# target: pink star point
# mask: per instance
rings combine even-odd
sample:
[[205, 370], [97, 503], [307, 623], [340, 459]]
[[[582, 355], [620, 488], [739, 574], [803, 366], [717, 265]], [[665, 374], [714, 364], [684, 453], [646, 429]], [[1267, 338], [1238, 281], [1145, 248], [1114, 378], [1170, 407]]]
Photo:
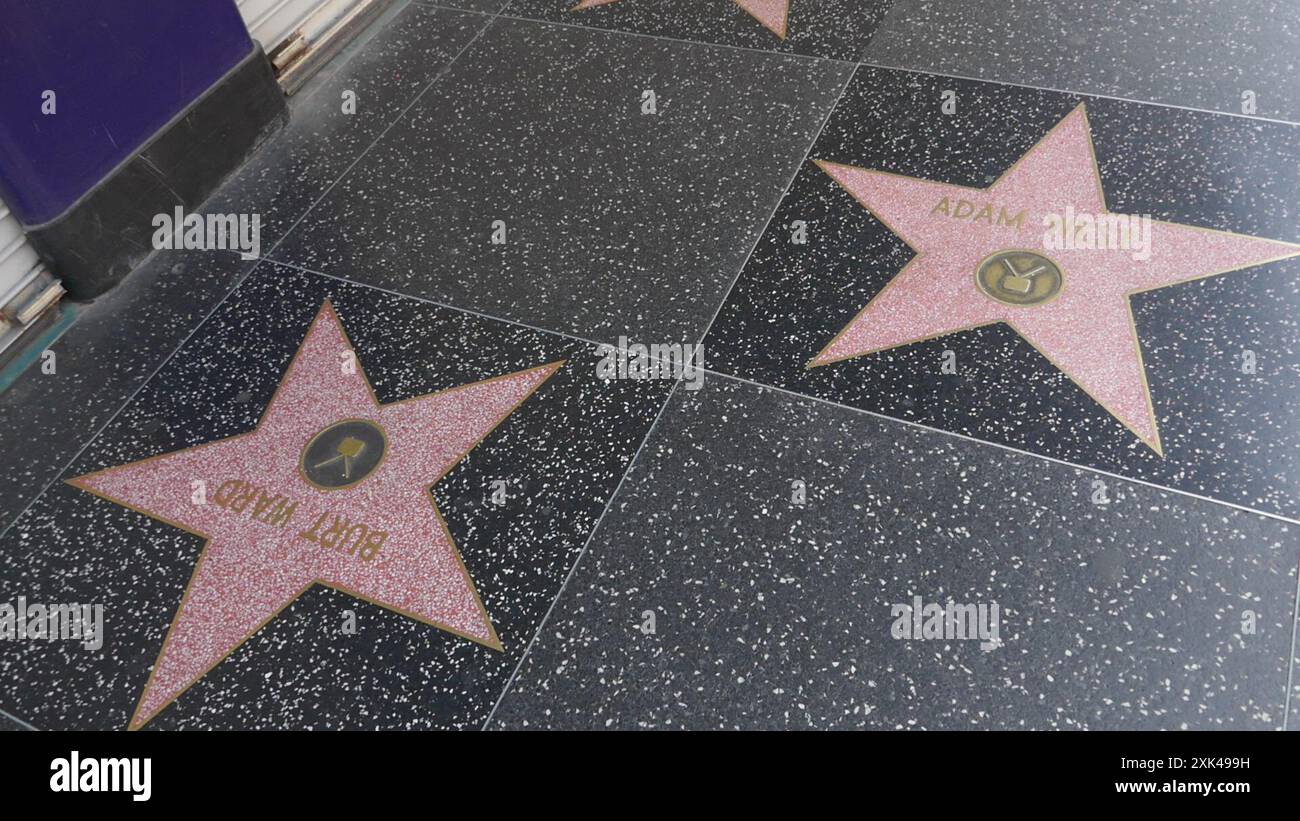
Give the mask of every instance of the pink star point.
[[[765, 27], [782, 39], [786, 36], [788, 17], [789, 0], [734, 0], [734, 2], [752, 16]], [[587, 9], [612, 3], [618, 0], [581, 0], [573, 9], [574, 11]]]
[[[1079, 105], [986, 189], [965, 187], [823, 161], [814, 162], [915, 252], [915, 256], [806, 366], [812, 368], [994, 323], [1006, 323], [1156, 453], [1163, 454], [1129, 301], [1133, 294], [1300, 255], [1299, 245], [1202, 228], [1151, 220], [1150, 258], [1138, 261], [1124, 248], [1077, 248], [1044, 250], [1045, 217], [1066, 213], [1108, 215], [1084, 105]], [[1009, 305], [982, 292], [974, 276], [982, 260], [1006, 250], [1027, 250], [1050, 257], [1063, 271], [1063, 286], [1051, 301], [1030, 305]], [[940, 204], [962, 201], [1000, 216], [982, 221], [956, 218]]]
[[[503, 647], [430, 492], [436, 483], [565, 363], [554, 363], [384, 405], [379, 404], [332, 307], [327, 301], [318, 313], [254, 431], [70, 479], [72, 485], [205, 538], [206, 542], [128, 727], [135, 730], [156, 715], [312, 585], [323, 584], [498, 651]], [[362, 420], [382, 430], [387, 446], [381, 461], [356, 484], [325, 490], [308, 482], [299, 467], [301, 454], [316, 434], [343, 420]], [[237, 511], [230, 498], [247, 498]], [[196, 497], [196, 481], [204, 482], [202, 497]]]

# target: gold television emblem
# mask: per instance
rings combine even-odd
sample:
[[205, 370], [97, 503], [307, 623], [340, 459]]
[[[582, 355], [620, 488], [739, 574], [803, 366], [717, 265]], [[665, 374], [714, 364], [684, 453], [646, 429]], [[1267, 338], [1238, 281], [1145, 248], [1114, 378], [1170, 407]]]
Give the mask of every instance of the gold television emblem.
[[1049, 258], [1033, 251], [1010, 249], [993, 253], [980, 262], [976, 271], [976, 281], [983, 293], [1001, 303], [1019, 306], [1030, 306], [1044, 303], [1055, 297], [1064, 285], [1064, 274], [1059, 265]]

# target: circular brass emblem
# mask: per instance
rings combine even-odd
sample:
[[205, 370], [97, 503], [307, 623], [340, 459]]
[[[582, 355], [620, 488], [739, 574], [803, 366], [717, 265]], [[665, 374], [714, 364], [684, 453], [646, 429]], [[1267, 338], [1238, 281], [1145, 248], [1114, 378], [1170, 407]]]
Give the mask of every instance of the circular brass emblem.
[[349, 419], [332, 424], [316, 434], [304, 448], [300, 461], [300, 471], [305, 480], [318, 488], [329, 490], [350, 487], [367, 478], [383, 461], [387, 448], [387, 438], [382, 428], [369, 420]]
[[1021, 306], [1030, 306], [1047, 302], [1059, 293], [1064, 283], [1064, 273], [1054, 261], [1040, 254], [1030, 251], [1012, 249], [995, 253], [982, 260], [976, 269], [976, 282], [986, 295], [1002, 303]]

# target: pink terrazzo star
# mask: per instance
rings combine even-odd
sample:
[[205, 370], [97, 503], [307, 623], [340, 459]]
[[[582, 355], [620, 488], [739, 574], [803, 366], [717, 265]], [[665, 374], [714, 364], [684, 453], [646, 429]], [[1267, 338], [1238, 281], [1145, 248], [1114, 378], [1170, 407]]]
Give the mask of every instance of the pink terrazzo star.
[[[1300, 255], [1298, 245], [1172, 223], [1151, 221], [1150, 258], [1138, 261], [1128, 249], [1045, 249], [1045, 216], [1067, 214], [1107, 214], [1084, 105], [1077, 107], [987, 189], [969, 188], [821, 161], [816, 164], [914, 250], [917, 254], [807, 366], [811, 368], [991, 323], [1006, 322], [1158, 454], [1161, 446], [1129, 302], [1130, 294]], [[1012, 305], [991, 297], [976, 283], [976, 269], [991, 255], [1011, 249], [1026, 249], [1050, 258], [1064, 272], [1060, 292], [1042, 304]], [[986, 204], [993, 207], [985, 220], [956, 219], [958, 200], [971, 202], [977, 216]], [[1024, 211], [1024, 219], [1012, 225], [1013, 216]]]
[[[133, 730], [148, 721], [313, 584], [321, 583], [497, 650], [502, 646], [431, 495], [432, 486], [564, 364], [560, 362], [380, 406], [332, 307], [327, 301], [319, 312], [255, 431], [71, 479], [70, 484], [208, 539], [129, 726]], [[307, 481], [305, 449], [317, 434], [344, 420], [362, 420], [369, 430], [383, 430], [383, 459], [353, 485], [328, 489]], [[358, 469], [341, 457], [318, 471]], [[338, 445], [340, 453], [365, 452], [354, 443]], [[197, 498], [195, 481], [206, 486]]]
[[[780, 38], [785, 39], [787, 25], [789, 0], [734, 0], [734, 2]], [[613, 3], [617, 0], [581, 0], [573, 9], [580, 10]]]

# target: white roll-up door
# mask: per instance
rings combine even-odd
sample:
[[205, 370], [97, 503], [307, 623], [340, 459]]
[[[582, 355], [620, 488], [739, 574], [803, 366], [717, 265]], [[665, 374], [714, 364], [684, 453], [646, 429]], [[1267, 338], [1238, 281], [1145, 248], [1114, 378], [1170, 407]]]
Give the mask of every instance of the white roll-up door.
[[40, 262], [35, 250], [27, 241], [23, 230], [17, 219], [0, 200], [0, 293], [6, 292], [17, 284]]
[[28, 242], [22, 228], [15, 215], [0, 200], [0, 360], [6, 350], [59, 299], [63, 291], [57, 280], [46, 270], [35, 250]]
[[270, 53], [286, 40], [312, 16], [321, 7], [329, 4], [332, 0], [236, 0], [239, 10], [252, 37], [261, 43], [265, 52]]
[[394, 0], [237, 0], [240, 11], [251, 35], [260, 42], [275, 70], [282, 87], [287, 94], [292, 94], [318, 69], [346, 44], [391, 6]]

